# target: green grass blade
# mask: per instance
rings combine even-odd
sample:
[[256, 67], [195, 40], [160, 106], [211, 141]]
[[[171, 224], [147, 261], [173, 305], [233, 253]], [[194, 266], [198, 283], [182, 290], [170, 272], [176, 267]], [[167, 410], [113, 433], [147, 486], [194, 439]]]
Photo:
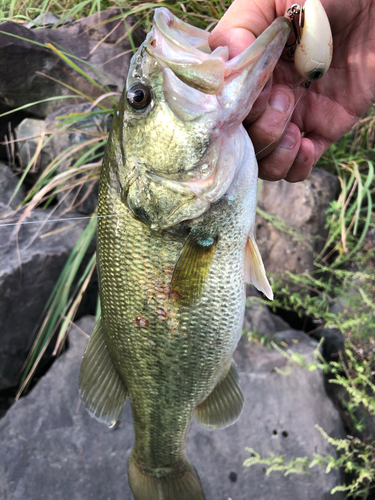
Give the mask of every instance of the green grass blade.
[[77, 95], [68, 95], [64, 96], [58, 96], [47, 98], [37, 101], [32, 102], [6, 112], [0, 114], [0, 118], [22, 110], [33, 106], [42, 103], [57, 100], [61, 100], [71, 98], [77, 99]]
[[104, 88], [99, 84], [84, 71], [69, 58], [53, 45], [50, 43], [48, 43], [44, 45], [49, 48], [55, 53], [65, 62], [83, 76], [102, 92], [104, 93], [109, 90]]

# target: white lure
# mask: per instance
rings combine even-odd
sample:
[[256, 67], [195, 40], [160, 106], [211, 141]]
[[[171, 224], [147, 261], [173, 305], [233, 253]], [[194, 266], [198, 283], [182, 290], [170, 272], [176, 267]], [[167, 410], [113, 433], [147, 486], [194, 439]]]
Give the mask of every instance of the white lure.
[[323, 6], [319, 0], [306, 0], [304, 7], [304, 22], [300, 29], [300, 43], [297, 43], [294, 56], [294, 61], [297, 69], [303, 78], [309, 81], [315, 81], [320, 79], [327, 71], [331, 63], [333, 47], [331, 30], [328, 18]]

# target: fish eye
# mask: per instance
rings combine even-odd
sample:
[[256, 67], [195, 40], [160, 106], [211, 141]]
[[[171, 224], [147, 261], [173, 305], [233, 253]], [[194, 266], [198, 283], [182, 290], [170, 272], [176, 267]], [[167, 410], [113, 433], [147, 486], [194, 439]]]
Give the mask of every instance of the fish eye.
[[141, 110], [146, 108], [151, 102], [152, 98], [150, 89], [142, 83], [136, 83], [129, 88], [126, 95], [128, 103], [133, 109], [137, 110]]

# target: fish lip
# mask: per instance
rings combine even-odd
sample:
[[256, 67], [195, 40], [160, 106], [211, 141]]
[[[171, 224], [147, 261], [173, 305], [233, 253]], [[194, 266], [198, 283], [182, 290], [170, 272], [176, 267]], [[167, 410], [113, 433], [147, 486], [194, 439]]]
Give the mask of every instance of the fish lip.
[[228, 50], [224, 48], [224, 52], [211, 51], [208, 42], [209, 33], [191, 26], [177, 18], [164, 8], [155, 9], [154, 25], [146, 40], [145, 45], [147, 52], [158, 60], [162, 66], [168, 66], [183, 82], [196, 89], [208, 94], [216, 94], [223, 85], [225, 74], [225, 63], [227, 59]]
[[159, 184], [163, 182], [167, 182], [171, 189], [172, 187], [173, 189], [173, 185], [176, 185], [176, 189], [178, 189], [177, 186], [185, 184], [184, 183], [177, 180], [172, 177], [169, 177], [164, 174], [163, 175], [158, 171], [157, 171], [151, 169], [147, 169], [146, 171], [146, 175], [151, 179], [157, 183]]
[[[201, 55], [202, 54], [210, 55], [212, 51], [208, 43], [209, 33], [194, 27], [185, 23], [174, 16], [171, 13], [168, 9], [162, 7], [155, 10], [154, 19], [154, 24], [163, 36], [174, 44], [186, 51]], [[201, 39], [200, 47], [205, 49], [204, 51], [196, 47], [191, 41], [195, 39]]]

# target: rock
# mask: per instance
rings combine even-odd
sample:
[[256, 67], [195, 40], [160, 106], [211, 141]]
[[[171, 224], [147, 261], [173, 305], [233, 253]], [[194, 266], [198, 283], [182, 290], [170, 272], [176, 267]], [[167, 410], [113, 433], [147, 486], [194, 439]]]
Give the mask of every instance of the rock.
[[[278, 374], [274, 367], [287, 370], [288, 362], [279, 352], [260, 347], [253, 348], [247, 343], [242, 343], [236, 358], [246, 401], [244, 410], [239, 420], [227, 429], [212, 432], [205, 430], [194, 421], [188, 436], [187, 454], [199, 472], [207, 500], [248, 500], [253, 497], [259, 500], [310, 500], [343, 499], [341, 493], [331, 496], [329, 491], [341, 481], [338, 471], [325, 474], [325, 470], [314, 467], [309, 475], [291, 475], [284, 478], [279, 472], [266, 476], [261, 466], [246, 468], [242, 464], [249, 455], [245, 448], [250, 446], [266, 456], [270, 451], [290, 457], [308, 455], [312, 457], [313, 453], [334, 454], [334, 450], [313, 426], [318, 423], [332, 436], [343, 438], [344, 434], [339, 416], [324, 391], [322, 374], [318, 371], [312, 372], [295, 367], [289, 376]], [[0, 422], [0, 448], [7, 459], [0, 462], [0, 497], [18, 500], [42, 500], [84, 500], [131, 499], [126, 470], [128, 457], [134, 438], [130, 407], [128, 402], [117, 426], [111, 430], [90, 418], [78, 398], [78, 376], [82, 357], [87, 341], [82, 332], [91, 333], [95, 322], [91, 316], [77, 322], [79, 329], [73, 328], [70, 334], [70, 347], [26, 398], [20, 399]], [[313, 348], [302, 341], [292, 348], [310, 358]]]
[[[20, 371], [34, 339], [36, 325], [40, 319], [45, 305], [72, 250], [88, 221], [75, 221], [74, 225], [70, 222], [54, 222], [43, 224], [26, 224], [19, 226], [0, 226], [1, 235], [0, 242], [0, 351], [0, 390], [17, 386], [20, 380]], [[35, 209], [25, 221], [35, 221], [46, 222], [50, 215], [50, 211], [43, 211]], [[0, 204], [0, 214], [9, 211], [9, 207]], [[94, 253], [94, 242], [89, 252]], [[60, 232], [64, 226], [68, 226], [66, 230]], [[52, 218], [58, 218], [55, 212]], [[7, 218], [1, 222], [10, 222]], [[47, 234], [59, 230], [56, 234]], [[17, 215], [13, 220], [19, 219]], [[74, 213], [68, 216], [73, 217]]]
[[273, 339], [276, 332], [287, 330], [290, 328], [289, 324], [277, 315], [271, 313], [268, 307], [257, 300], [261, 298], [261, 294], [253, 288], [248, 287], [247, 294], [247, 301], [245, 313], [243, 329], [245, 334], [257, 337], [266, 337], [268, 340]]
[[[20, 24], [8, 21], [0, 24], [0, 59], [2, 64], [0, 86], [0, 113], [44, 99], [75, 94], [71, 90], [57, 82], [59, 81], [95, 99], [105, 93], [66, 63], [56, 54], [44, 45], [48, 43], [77, 57], [74, 62], [94, 80], [111, 91], [122, 92], [131, 56], [131, 46], [127, 37], [125, 23], [118, 19], [108, 22], [107, 21], [121, 14], [121, 9], [111, 8], [102, 12], [54, 29], [45, 28], [34, 30], [30, 30]], [[57, 99], [39, 103], [26, 108], [25, 111], [38, 118], [44, 118], [63, 103], [70, 104], [82, 102], [82, 98], [78, 96], [62, 100]], [[137, 28], [132, 34], [136, 45], [143, 40], [143, 32]], [[129, 15], [126, 20], [129, 29], [134, 25], [135, 21]]]
[[[322, 169], [314, 168], [308, 179], [300, 183], [289, 183], [283, 180], [275, 182], [263, 181], [258, 202], [259, 208], [270, 216], [280, 218], [286, 229], [280, 228], [277, 221], [272, 221], [257, 214], [256, 223], [256, 238], [265, 267], [267, 272], [280, 274], [289, 271], [296, 274], [310, 272], [314, 269], [314, 253], [319, 252], [323, 247], [327, 233], [325, 215], [330, 202], [335, 199], [338, 186], [338, 179]], [[285, 231], [292, 231], [292, 235]]]
[[[0, 203], [8, 204], [19, 181], [19, 179], [15, 173], [4, 163], [0, 162]], [[10, 206], [14, 208], [23, 201], [24, 197], [24, 191], [22, 186], [21, 186], [12, 201]]]
[[338, 329], [334, 328], [325, 328], [318, 330], [312, 334], [315, 339], [319, 341], [324, 337], [324, 341], [322, 345], [322, 352], [324, 357], [327, 362], [334, 361], [338, 361], [339, 355], [339, 351], [344, 351], [344, 337], [342, 333]]
[[46, 132], [47, 126], [45, 121], [39, 119], [25, 118], [15, 129], [17, 141], [17, 145], [21, 162], [21, 168], [24, 170], [28, 165], [36, 152], [44, 142], [46, 145], [40, 151], [35, 163], [29, 171], [32, 174], [36, 173], [40, 174], [55, 157], [50, 141], [46, 143], [47, 137]]

